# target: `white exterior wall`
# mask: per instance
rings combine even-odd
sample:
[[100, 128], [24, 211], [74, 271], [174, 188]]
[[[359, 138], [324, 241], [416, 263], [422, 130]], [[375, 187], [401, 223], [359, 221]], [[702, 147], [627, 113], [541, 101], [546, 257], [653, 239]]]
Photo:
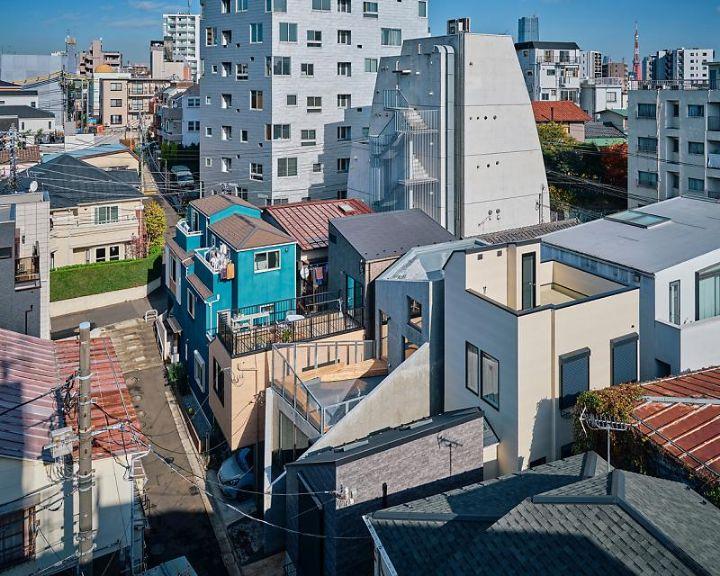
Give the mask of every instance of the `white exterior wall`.
[[[19, 125], [17, 130], [21, 133], [28, 133], [29, 136], [33, 137], [40, 130], [45, 133], [50, 133], [55, 132], [56, 128], [55, 117], [38, 118], [24, 118], [20, 117], [18, 120]], [[31, 138], [31, 143], [34, 143], [34, 138]]]
[[[628, 143], [630, 152], [628, 161], [629, 203], [630, 207], [647, 204], [686, 194], [699, 195], [716, 199], [720, 199], [720, 90], [641, 90], [630, 92], [628, 114]], [[638, 153], [638, 140], [642, 137], [658, 138], [658, 154], [650, 152]], [[658, 189], [639, 185], [638, 176], [640, 171], [658, 174]], [[657, 108], [656, 119], [638, 118], [638, 107], [640, 103], [655, 104]], [[704, 116], [697, 118], [688, 116], [688, 105], [704, 105]], [[704, 192], [694, 192], [689, 189], [689, 178], [704, 180]], [[688, 142], [704, 143], [704, 154], [690, 154]], [[679, 117], [673, 117], [672, 103], [679, 104]], [[673, 152], [673, 138], [679, 139], [678, 152]], [[673, 175], [677, 175], [679, 186], [675, 188]]]
[[170, 37], [173, 42], [173, 57], [187, 61], [190, 66], [193, 80], [197, 81], [198, 77], [200, 57], [200, 15], [184, 13], [176, 13], [174, 14], [163, 14], [163, 31], [164, 37]]
[[[428, 19], [419, 17], [418, 1], [380, 0], [378, 18], [364, 17], [362, 2], [352, 2], [352, 13], [339, 13], [337, 0], [330, 1], [331, 11], [312, 11], [310, 0], [287, 0], [288, 13], [266, 13], [264, 2], [249, 2], [248, 11], [236, 13], [236, 2], [230, 1], [231, 13], [222, 14], [220, 1], [205, 4], [202, 21], [201, 48], [203, 75], [201, 82], [201, 174], [204, 190], [208, 193], [226, 183], [249, 189], [248, 200], [261, 205], [272, 199], [330, 198], [347, 192], [347, 174], [337, 172], [337, 159], [350, 157], [350, 142], [337, 142], [337, 126], [351, 126], [352, 139], [358, 139], [368, 125], [369, 107], [372, 101], [375, 73], [365, 73], [365, 59], [394, 55], [400, 53], [400, 46], [381, 46], [381, 28], [401, 29], [403, 38], [425, 37], [428, 33]], [[265, 59], [277, 56], [291, 57], [291, 76], [266, 76]], [[290, 140], [265, 141], [265, 124], [291, 124]], [[207, 27], [216, 27], [218, 38], [224, 30], [232, 30], [232, 44], [223, 46], [220, 37], [215, 46], [206, 46], [205, 36]], [[297, 158], [298, 176], [277, 177], [278, 158]], [[297, 23], [297, 41], [293, 43], [279, 42], [280, 23]], [[250, 90], [263, 90], [264, 107], [262, 111], [250, 110]], [[250, 44], [250, 23], [262, 24], [264, 40], [262, 44]], [[317, 146], [301, 147], [302, 129], [316, 129]], [[307, 47], [307, 30], [322, 31], [322, 48]], [[306, 99], [310, 96], [322, 97], [322, 113], [307, 113]], [[263, 182], [249, 179], [251, 162], [263, 164]], [[248, 64], [249, 81], [235, 80], [235, 66], [239, 63]], [[347, 110], [338, 107], [337, 94], [351, 94], [353, 107]], [[351, 62], [352, 77], [338, 77], [338, 62]], [[338, 44], [338, 29], [352, 32], [351, 45]], [[314, 78], [300, 76], [301, 63], [313, 63]], [[221, 141], [222, 125], [232, 126], [233, 141]], [[232, 94], [232, 107], [226, 110], [220, 108], [221, 94]], [[222, 157], [231, 158], [232, 170], [226, 173], [221, 172]], [[229, 62], [232, 68], [228, 77], [222, 77], [221, 62]], [[287, 107], [287, 95], [297, 95], [297, 106]], [[248, 130], [248, 143], [240, 142], [240, 130]], [[313, 173], [313, 164], [323, 164], [322, 171]], [[212, 129], [212, 137], [205, 137], [205, 128]]]
[[[529, 49], [518, 49], [517, 54], [522, 69], [530, 99], [534, 101], [553, 101], [568, 100], [579, 103], [582, 59], [582, 52], [578, 49]], [[568, 61], [561, 62], [560, 52], [569, 52]], [[547, 51], [550, 56], [547, 60], [545, 57]]]
[[604, 82], [600, 79], [596, 81], [583, 82], [581, 86], [580, 101], [580, 106], [586, 113], [595, 118], [597, 114], [606, 110], [623, 109], [624, 107], [622, 85], [619, 78], [617, 83]]
[[39, 99], [37, 94], [10, 93], [4, 92], [0, 89], [0, 106], [29, 106], [37, 108]]
[[202, 103], [200, 100], [200, 106], [189, 106], [188, 99], [200, 99], [199, 91], [189, 95], [186, 90], [181, 99], [182, 111], [182, 146], [199, 145], [202, 126], [199, 131], [192, 132], [188, 131], [188, 122], [195, 121], [200, 121], [201, 117], [201, 107]]

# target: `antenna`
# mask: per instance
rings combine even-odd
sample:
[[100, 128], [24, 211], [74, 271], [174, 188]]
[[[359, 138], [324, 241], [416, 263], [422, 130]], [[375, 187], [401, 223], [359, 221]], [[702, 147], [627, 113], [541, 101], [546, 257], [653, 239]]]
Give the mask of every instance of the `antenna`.
[[599, 431], [606, 431], [607, 435], [607, 457], [608, 467], [611, 468], [610, 459], [610, 446], [611, 432], [624, 432], [635, 426], [632, 424], [624, 422], [615, 421], [603, 415], [595, 415], [587, 413], [587, 407], [584, 406], [579, 418], [583, 431], [587, 437], [587, 432], [584, 425], [587, 424], [589, 429]]

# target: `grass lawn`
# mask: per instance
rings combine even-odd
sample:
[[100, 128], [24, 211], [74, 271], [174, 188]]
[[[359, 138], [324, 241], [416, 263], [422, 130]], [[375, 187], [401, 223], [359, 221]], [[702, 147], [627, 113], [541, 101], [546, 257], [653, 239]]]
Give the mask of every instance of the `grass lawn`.
[[145, 285], [161, 276], [162, 268], [162, 249], [154, 249], [147, 258], [135, 260], [128, 260], [69, 266], [50, 271], [50, 300], [54, 302], [78, 297], [115, 291]]

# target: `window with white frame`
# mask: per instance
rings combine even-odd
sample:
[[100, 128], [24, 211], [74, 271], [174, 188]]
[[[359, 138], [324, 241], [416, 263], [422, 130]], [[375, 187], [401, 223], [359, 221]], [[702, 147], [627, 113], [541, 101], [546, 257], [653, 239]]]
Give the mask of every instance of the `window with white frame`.
[[100, 206], [95, 208], [95, 224], [100, 224], [117, 223], [119, 220], [119, 206]]
[[196, 350], [193, 351], [194, 363], [194, 379], [200, 390], [204, 393], [206, 389], [205, 380], [205, 362], [200, 353]]
[[236, 80], [241, 81], [247, 81], [249, 78], [249, 69], [248, 64], [244, 63], [236, 63]]
[[297, 43], [298, 33], [298, 27], [297, 23], [288, 23], [282, 22], [279, 24], [280, 28], [280, 42], [293, 43]]
[[196, 297], [193, 291], [189, 287], [187, 290], [187, 309], [188, 313], [191, 318], [195, 318], [196, 306]]
[[232, 159], [228, 157], [221, 157], [221, 172], [226, 173], [231, 172], [232, 168]]
[[209, 47], [211, 46], [215, 46], [216, 42], [216, 28], [212, 27], [206, 27], [205, 32], [205, 45]]
[[205, 136], [208, 137], [212, 137], [213, 131], [212, 132], [212, 127], [208, 126], [206, 126], [205, 129]]
[[254, 256], [254, 271], [257, 273], [262, 272], [266, 272], [280, 269], [280, 250], [271, 250], [273, 251], [257, 252]]
[[274, 57], [273, 70], [273, 74], [276, 76], [291, 76], [291, 57], [281, 56], [283, 57]]
[[248, 141], [248, 130], [244, 129], [240, 131], [240, 142], [245, 143], [249, 142]]
[[289, 106], [297, 106], [298, 101], [297, 98], [297, 94], [288, 94], [286, 97], [286, 105]]
[[278, 177], [292, 177], [298, 175], [297, 161], [297, 157], [289, 157], [287, 158], [278, 158]]
[[221, 94], [221, 107], [222, 109], [226, 109], [232, 107], [232, 94]]
[[260, 163], [250, 163], [250, 179], [257, 181], [264, 181], [263, 170], [263, 165]]
[[338, 12], [345, 13], [351, 13], [352, 11], [352, 0], [337, 0], [337, 6]]
[[301, 146], [315, 146], [317, 142], [316, 133], [316, 129], [306, 129], [301, 131]]
[[221, 33], [221, 45], [225, 47], [229, 46], [232, 42], [232, 31], [230, 30], [223, 30]]
[[314, 75], [314, 64], [312, 63], [301, 63], [301, 76], [306, 77], [313, 77]]
[[381, 45], [386, 46], [402, 46], [402, 33], [401, 29], [381, 28]]
[[210, 157], [205, 157], [205, 166], [209, 168], [210, 167], [212, 167], [212, 158]]
[[344, 109], [348, 109], [352, 107], [352, 98], [350, 94], [337, 94], [337, 104], [338, 108]]
[[250, 110], [263, 110], [263, 91], [259, 90], [250, 90]]
[[307, 42], [307, 47], [313, 47], [317, 48], [322, 47], [322, 31], [318, 30], [307, 30], [306, 34]]
[[312, 113], [321, 112], [322, 108], [322, 97], [316, 96], [307, 96], [307, 112]]
[[427, 0], [419, 0], [418, 5], [418, 16], [422, 18], [427, 18], [428, 16]]
[[378, 18], [378, 2], [369, 2], [365, 1], [363, 4], [363, 17]]
[[232, 126], [227, 125], [223, 125], [222, 127], [221, 125], [221, 140], [225, 141], [233, 139], [232, 138]]
[[263, 23], [250, 23], [250, 43], [254, 44], [263, 43]]
[[312, 0], [312, 10], [321, 11], [330, 11], [331, 7], [331, 0]]
[[377, 73], [379, 66], [379, 60], [376, 58], [365, 58], [365, 73]]
[[338, 44], [348, 45], [352, 45], [352, 34], [350, 30], [337, 30], [337, 40]]
[[343, 76], [348, 77], [352, 76], [352, 66], [350, 62], [337, 62], [337, 76]]

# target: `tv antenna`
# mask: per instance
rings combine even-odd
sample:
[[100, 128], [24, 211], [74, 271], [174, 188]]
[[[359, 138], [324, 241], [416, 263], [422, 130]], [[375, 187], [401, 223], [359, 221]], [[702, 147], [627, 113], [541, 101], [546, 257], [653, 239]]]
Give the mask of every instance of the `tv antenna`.
[[633, 424], [625, 422], [616, 421], [604, 415], [596, 415], [587, 413], [587, 408], [585, 405], [580, 415], [579, 420], [584, 433], [587, 437], [586, 423], [589, 429], [597, 431], [605, 431], [607, 435], [607, 457], [608, 467], [610, 468], [611, 456], [610, 452], [611, 442], [611, 432], [624, 432], [635, 426]]

